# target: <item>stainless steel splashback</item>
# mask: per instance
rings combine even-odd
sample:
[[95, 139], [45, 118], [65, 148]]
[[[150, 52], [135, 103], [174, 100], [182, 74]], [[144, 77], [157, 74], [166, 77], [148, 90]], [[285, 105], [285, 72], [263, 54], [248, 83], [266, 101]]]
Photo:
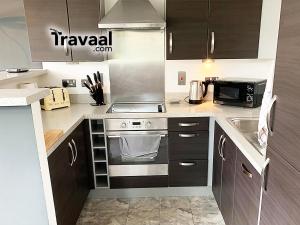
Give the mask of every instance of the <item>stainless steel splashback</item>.
[[122, 102], [164, 102], [165, 98], [165, 84], [164, 69], [164, 65], [163, 61], [151, 61], [117, 60], [113, 60], [110, 64], [109, 71], [110, 75], [111, 103]]

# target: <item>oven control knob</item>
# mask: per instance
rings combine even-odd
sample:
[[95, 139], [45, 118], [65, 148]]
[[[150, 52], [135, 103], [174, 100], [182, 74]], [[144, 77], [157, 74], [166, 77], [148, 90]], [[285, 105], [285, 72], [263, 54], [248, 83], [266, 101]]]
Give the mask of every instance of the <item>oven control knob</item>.
[[146, 124], [146, 128], [150, 128], [152, 124], [149, 120]]
[[126, 128], [127, 126], [128, 125], [124, 122], [121, 123], [121, 128]]

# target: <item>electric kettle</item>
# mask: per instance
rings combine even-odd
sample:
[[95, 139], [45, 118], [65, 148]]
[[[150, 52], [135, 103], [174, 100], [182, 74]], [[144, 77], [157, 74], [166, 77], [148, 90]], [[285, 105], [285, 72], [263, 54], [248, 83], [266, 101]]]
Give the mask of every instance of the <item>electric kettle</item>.
[[203, 100], [207, 93], [209, 82], [205, 81], [206, 82], [203, 82], [199, 80], [192, 80], [190, 83], [189, 99], [189, 103], [192, 104], [200, 104], [204, 101]]

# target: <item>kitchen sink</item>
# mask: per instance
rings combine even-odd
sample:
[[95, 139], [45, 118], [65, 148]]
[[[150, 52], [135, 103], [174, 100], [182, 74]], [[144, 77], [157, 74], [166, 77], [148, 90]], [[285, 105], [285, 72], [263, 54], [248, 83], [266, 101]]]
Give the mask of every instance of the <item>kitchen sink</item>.
[[227, 118], [227, 119], [231, 125], [239, 131], [255, 148], [261, 155], [264, 155], [265, 153], [265, 146], [261, 146], [258, 141], [258, 126], [259, 118], [252, 118], [240, 117], [237, 117], [233, 118]]

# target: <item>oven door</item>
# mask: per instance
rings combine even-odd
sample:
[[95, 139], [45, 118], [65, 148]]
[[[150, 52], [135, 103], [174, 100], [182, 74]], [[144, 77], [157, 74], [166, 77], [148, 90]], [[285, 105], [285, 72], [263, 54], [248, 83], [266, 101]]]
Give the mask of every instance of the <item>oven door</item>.
[[[168, 140], [167, 131], [165, 130], [163, 131], [127, 131], [117, 132], [115, 131], [106, 133], [107, 139], [108, 156], [109, 160], [109, 165], [133, 165], [156, 164], [168, 164]], [[122, 142], [121, 138], [123, 134], [124, 136], [129, 135], [139, 140], [139, 138], [147, 137], [147, 135], [160, 135], [160, 141], [158, 151], [151, 154], [144, 155], [133, 157], [135, 156], [129, 157], [127, 156], [125, 157], [122, 150]], [[132, 149], [131, 152], [139, 152], [139, 149]]]
[[216, 82], [214, 86], [214, 103], [221, 104], [239, 106], [247, 106], [244, 104], [247, 104], [246, 100], [247, 90], [247, 84], [242, 82]]

